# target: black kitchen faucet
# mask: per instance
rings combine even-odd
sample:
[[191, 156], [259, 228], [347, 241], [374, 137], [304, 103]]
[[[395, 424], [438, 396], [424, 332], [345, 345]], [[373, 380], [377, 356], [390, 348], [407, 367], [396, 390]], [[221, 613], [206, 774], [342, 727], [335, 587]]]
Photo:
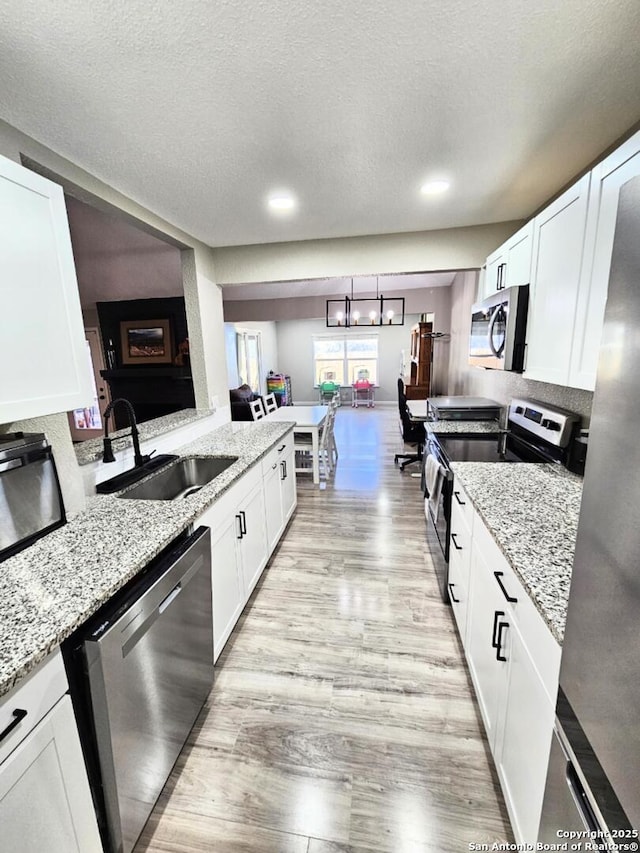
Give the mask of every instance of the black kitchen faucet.
[[126, 398], [117, 398], [109, 403], [105, 410], [104, 415], [105, 434], [103, 441], [103, 462], [108, 463], [115, 462], [115, 458], [112, 446], [112, 440], [109, 436], [109, 419], [112, 411], [117, 404], [123, 404], [127, 410], [134, 451], [134, 467], [140, 467], [152, 458], [148, 455], [142, 455], [140, 450], [139, 435], [134, 410], [132, 404]]

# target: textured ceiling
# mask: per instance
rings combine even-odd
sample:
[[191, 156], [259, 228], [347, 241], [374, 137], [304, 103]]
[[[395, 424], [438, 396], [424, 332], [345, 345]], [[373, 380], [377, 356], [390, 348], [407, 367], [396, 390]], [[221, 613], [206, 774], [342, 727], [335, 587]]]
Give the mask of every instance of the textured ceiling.
[[[351, 293], [352, 278], [329, 278], [296, 281], [255, 283], [222, 287], [225, 301], [240, 301], [288, 298], [294, 297], [347, 295]], [[447, 286], [452, 285], [456, 272], [428, 273], [389, 275], [379, 276], [377, 280], [375, 276], [361, 276], [353, 278], [353, 292], [355, 296], [375, 295], [377, 289], [380, 294], [386, 295], [392, 292]]]
[[[310, 3], [306, 0], [122, 0], [43, 2], [36, 0], [2, 0], [0, 39], [0, 117], [205, 242], [216, 246], [420, 230], [524, 218], [640, 118], [640, 2], [633, 0], [420, 0]], [[296, 213], [276, 218], [265, 209], [265, 195], [282, 187], [299, 199]], [[453, 181], [447, 197], [425, 198], [417, 190], [431, 176]]]

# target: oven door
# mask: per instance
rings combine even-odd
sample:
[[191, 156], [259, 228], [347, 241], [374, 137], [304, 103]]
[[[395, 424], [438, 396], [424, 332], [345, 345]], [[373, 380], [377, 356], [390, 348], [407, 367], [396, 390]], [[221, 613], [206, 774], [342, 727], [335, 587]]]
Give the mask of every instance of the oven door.
[[[448, 572], [450, 533], [451, 503], [453, 488], [453, 475], [449, 468], [448, 463], [436, 442], [428, 440], [423, 465], [422, 487], [424, 496], [424, 508], [427, 525], [427, 539], [442, 599], [446, 603], [450, 603], [448, 588]], [[446, 473], [441, 492], [436, 519], [429, 505], [429, 497], [424, 478], [424, 465], [428, 454], [434, 455], [445, 469]]]

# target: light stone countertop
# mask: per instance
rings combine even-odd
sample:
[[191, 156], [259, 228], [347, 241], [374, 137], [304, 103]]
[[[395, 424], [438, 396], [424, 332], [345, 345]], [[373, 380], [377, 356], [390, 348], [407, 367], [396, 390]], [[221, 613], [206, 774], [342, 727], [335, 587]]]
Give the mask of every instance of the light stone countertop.
[[484, 421], [440, 420], [436, 421], [425, 421], [425, 429], [430, 432], [436, 435], [465, 434], [495, 434], [507, 431], [496, 420]]
[[293, 428], [295, 423], [263, 422], [230, 422], [179, 449], [180, 455], [238, 456], [238, 460], [219, 476], [187, 499], [176, 502], [120, 499], [113, 495], [96, 496], [90, 500], [88, 509], [19, 554], [3, 562], [0, 568], [0, 697], [44, 658], [191, 524], [221, 495]]
[[[165, 434], [170, 431], [187, 425], [214, 414], [214, 410], [183, 409], [177, 412], [137, 424], [141, 441], [149, 440]], [[80, 442], [74, 445], [74, 449], [79, 466], [85, 465], [102, 458], [103, 450], [103, 439], [99, 437]], [[114, 453], [132, 445], [129, 426], [128, 428], [110, 432], [110, 437], [114, 439], [112, 445]]]
[[507, 464], [458, 462], [451, 465], [455, 478], [459, 481], [502, 552], [514, 570], [557, 641], [562, 644], [563, 640], [582, 491], [582, 478], [557, 465], [545, 464]]

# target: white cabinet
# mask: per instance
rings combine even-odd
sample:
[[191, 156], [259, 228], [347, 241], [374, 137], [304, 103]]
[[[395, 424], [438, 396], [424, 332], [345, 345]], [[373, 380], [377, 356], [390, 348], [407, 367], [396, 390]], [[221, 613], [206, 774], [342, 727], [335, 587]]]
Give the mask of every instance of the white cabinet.
[[262, 482], [259, 482], [244, 499], [238, 507], [238, 514], [240, 518], [240, 535], [238, 539], [238, 554], [242, 575], [244, 596], [245, 600], [249, 598], [266, 564], [268, 557], [267, 540], [265, 522], [264, 495]]
[[221, 512], [215, 505], [200, 518], [198, 522], [211, 527], [213, 618], [214, 660], [218, 657], [244, 607], [245, 602], [241, 577], [238, 564], [237, 541], [240, 534], [240, 517], [232, 512]]
[[[0, 714], [4, 732], [7, 718], [15, 718], [14, 711], [26, 711], [26, 716], [2, 741], [4, 759], [0, 765], [0, 823], [2, 829], [0, 846], [5, 853], [101, 853], [102, 849], [70, 697], [61, 693], [67, 687], [60, 652], [56, 653], [27, 678], [26, 682], [0, 701]], [[43, 696], [49, 704], [52, 691], [59, 694], [56, 702], [41, 717]]]
[[59, 186], [10, 160], [0, 157], [0, 331], [0, 423], [65, 411], [91, 404], [91, 378], [63, 192]]
[[526, 285], [531, 283], [531, 269], [533, 245], [533, 229], [534, 224], [532, 220], [516, 232], [505, 244], [506, 277], [504, 282], [506, 287]]
[[558, 644], [479, 516], [473, 513], [470, 576], [471, 580], [470, 601], [465, 634], [461, 633], [472, 679], [516, 839], [520, 843], [536, 843], [552, 736], [561, 652]]
[[265, 508], [265, 515], [269, 554], [271, 554], [280, 538], [296, 506], [297, 496], [294, 459], [293, 436], [290, 434], [263, 459], [262, 467], [264, 482]]
[[481, 284], [479, 289], [480, 299], [488, 297], [498, 290], [517, 285], [525, 285], [531, 283], [531, 267], [533, 240], [533, 220], [522, 227], [494, 252], [487, 258], [485, 275], [481, 278]]
[[563, 385], [568, 385], [572, 343], [583, 255], [590, 174], [586, 175], [535, 218], [534, 223], [531, 295], [527, 331], [527, 350], [525, 360], [525, 378]]
[[528, 648], [516, 623], [513, 619], [510, 626], [511, 638], [508, 689], [501, 742], [496, 753], [496, 761], [498, 772], [503, 788], [515, 836], [521, 842], [536, 843], [541, 812], [555, 716], [555, 704], [551, 701]]
[[640, 133], [637, 133], [597, 166], [592, 172], [587, 218], [584, 257], [576, 310], [575, 328], [572, 345], [568, 384], [572, 387], [594, 389], [607, 294], [619, 192], [622, 185], [640, 174]]
[[498, 290], [503, 289], [504, 285], [504, 278], [506, 265], [504, 247], [501, 247], [486, 258], [486, 269], [484, 279], [484, 288], [482, 292], [481, 299], [489, 296]]
[[[471, 560], [472, 591], [467, 634], [466, 653], [469, 667], [491, 749], [494, 756], [504, 714], [509, 671], [508, 666], [511, 634], [503, 597], [493, 578], [491, 570], [479, 548], [474, 544]], [[477, 518], [474, 523], [482, 524]]]
[[201, 515], [197, 522], [212, 528], [212, 584], [213, 606], [214, 660], [218, 657], [245, 605], [268, 559], [262, 475], [260, 466], [256, 465]]

